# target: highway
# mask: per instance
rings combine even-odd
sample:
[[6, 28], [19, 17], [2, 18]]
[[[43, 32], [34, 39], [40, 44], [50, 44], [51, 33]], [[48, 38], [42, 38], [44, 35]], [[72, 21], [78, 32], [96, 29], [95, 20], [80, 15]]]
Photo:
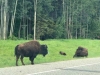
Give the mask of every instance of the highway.
[[0, 75], [100, 75], [100, 57], [96, 58], [87, 58], [77, 59], [65, 61], [54, 62], [50, 63], [45, 63], [32, 65], [18, 66], [12, 67], [0, 68]]

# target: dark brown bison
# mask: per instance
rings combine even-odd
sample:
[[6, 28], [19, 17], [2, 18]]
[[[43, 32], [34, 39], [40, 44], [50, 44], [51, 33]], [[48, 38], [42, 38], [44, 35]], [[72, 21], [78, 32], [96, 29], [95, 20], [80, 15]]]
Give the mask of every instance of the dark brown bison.
[[94, 38], [100, 40], [100, 36], [97, 36]]
[[66, 53], [61, 51], [60, 50], [59, 54], [66, 56]]
[[44, 36], [40, 36], [40, 40], [44, 41], [45, 39], [46, 41], [46, 37]]
[[16, 64], [17, 67], [18, 65], [18, 60], [20, 56], [20, 58], [23, 66], [24, 65], [25, 65], [23, 61], [24, 56], [25, 57], [29, 57], [29, 59], [31, 62], [31, 64], [34, 64], [34, 57], [35, 59], [38, 54], [42, 54], [44, 57], [47, 53], [48, 55], [47, 45], [39, 45], [41, 44], [37, 41], [31, 41], [21, 44], [17, 45], [15, 48]]
[[74, 54], [73, 58], [76, 57], [87, 57], [88, 55], [88, 50], [87, 49], [80, 46], [79, 46], [75, 53], [75, 56]]

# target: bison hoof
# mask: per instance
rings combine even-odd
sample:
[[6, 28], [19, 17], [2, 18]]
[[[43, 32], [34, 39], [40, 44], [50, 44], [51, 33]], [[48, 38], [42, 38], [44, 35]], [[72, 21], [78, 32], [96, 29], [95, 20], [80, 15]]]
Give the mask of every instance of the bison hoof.
[[21, 64], [24, 65], [26, 64]]
[[18, 64], [15, 65], [18, 66]]
[[30, 63], [33, 65], [34, 65], [34, 63]]

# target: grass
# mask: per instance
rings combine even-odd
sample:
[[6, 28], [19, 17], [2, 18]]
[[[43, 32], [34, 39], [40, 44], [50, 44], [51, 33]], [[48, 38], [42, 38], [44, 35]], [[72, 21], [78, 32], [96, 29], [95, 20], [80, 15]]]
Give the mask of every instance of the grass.
[[[47, 44], [48, 48], [48, 50], [49, 54], [45, 57], [44, 57], [40, 55], [37, 56], [34, 61], [35, 64], [37, 64], [51, 62], [60, 61], [71, 60], [76, 59], [78, 58], [73, 58], [73, 56], [78, 46], [82, 46], [88, 49], [89, 55], [88, 57], [90, 58], [95, 57], [100, 57], [100, 49], [99, 51], [100, 47], [100, 40], [96, 40], [84, 39], [77, 39], [79, 40], [73, 39], [52, 39], [54, 40], [50, 39], [52, 40], [39, 41], [41, 45], [42, 44]], [[17, 44], [23, 43], [28, 41], [30, 40], [0, 40], [0, 68], [3, 67], [8, 67], [15, 66], [15, 62], [14, 49]], [[29, 58], [24, 58], [24, 63], [27, 65], [31, 64], [30, 63]], [[63, 51], [67, 53], [67, 56], [63, 56], [59, 54], [59, 51]], [[19, 61], [19, 65], [21, 65], [20, 59]]]

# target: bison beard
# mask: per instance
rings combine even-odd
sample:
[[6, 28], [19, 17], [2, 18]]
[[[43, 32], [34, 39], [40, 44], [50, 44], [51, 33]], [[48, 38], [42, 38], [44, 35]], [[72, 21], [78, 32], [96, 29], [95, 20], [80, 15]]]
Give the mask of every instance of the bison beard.
[[17, 45], [15, 48], [16, 64], [17, 67], [18, 65], [18, 60], [20, 56], [20, 58], [23, 66], [24, 65], [25, 65], [23, 61], [24, 56], [25, 57], [29, 57], [29, 59], [31, 62], [31, 64], [34, 64], [34, 57], [35, 59], [38, 54], [42, 54], [44, 57], [47, 53], [48, 55], [47, 45], [39, 45], [41, 44], [37, 41], [31, 41], [21, 44]]

